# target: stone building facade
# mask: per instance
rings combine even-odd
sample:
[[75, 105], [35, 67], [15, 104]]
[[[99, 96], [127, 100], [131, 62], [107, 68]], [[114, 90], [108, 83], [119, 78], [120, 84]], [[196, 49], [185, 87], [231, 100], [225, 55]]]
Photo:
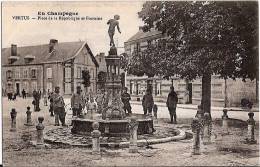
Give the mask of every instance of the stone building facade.
[[87, 43], [82, 41], [74, 42], [68, 42], [58, 43], [59, 40], [51, 39], [49, 44], [33, 46], [17, 47], [17, 45], [13, 45], [9, 48], [2, 48], [2, 87], [3, 93], [11, 92], [20, 94], [23, 89], [31, 96], [33, 90], [41, 90], [42, 92], [53, 91], [55, 86], [59, 86], [62, 94], [67, 95], [71, 95], [76, 90], [76, 86], [82, 86], [84, 91], [84, 87], [82, 84], [82, 70], [89, 70], [91, 78], [91, 86], [85, 91], [91, 91], [96, 92], [96, 82], [98, 63], [92, 53]]
[[[235, 80], [229, 79], [225, 80], [216, 76], [212, 76], [212, 81], [211, 90], [212, 94], [211, 98], [211, 102], [213, 106], [224, 106], [225, 102], [227, 107], [234, 106], [240, 106], [241, 99], [245, 98], [251, 101], [255, 104], [258, 104], [257, 95], [258, 84], [255, 79], [252, 81], [248, 80], [245, 82], [238, 78]], [[186, 81], [176, 77], [174, 77], [169, 80], [164, 79], [160, 76], [156, 76], [149, 79], [153, 87], [153, 94], [155, 101], [166, 102], [168, 93], [169, 93], [171, 84], [175, 87], [175, 90], [178, 94], [179, 99], [179, 103], [183, 103], [200, 104], [202, 91], [201, 88], [202, 87], [201, 78], [191, 81]], [[136, 50], [140, 52], [146, 49], [149, 43], [156, 44], [160, 38], [162, 39], [167, 37], [158, 31], [153, 29], [148, 32], [143, 32], [140, 28], [139, 31], [128, 40], [124, 44], [125, 49], [125, 53], [131, 58], [132, 53]], [[147, 76], [139, 77], [131, 75], [126, 75], [126, 84], [131, 94], [132, 99], [136, 100], [140, 100], [144, 94], [147, 87]]]

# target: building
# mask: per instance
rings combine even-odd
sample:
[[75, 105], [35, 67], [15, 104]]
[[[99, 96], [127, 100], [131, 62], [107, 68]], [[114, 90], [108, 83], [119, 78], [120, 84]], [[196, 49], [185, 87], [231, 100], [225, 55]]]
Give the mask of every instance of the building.
[[53, 91], [55, 86], [59, 86], [62, 94], [67, 95], [71, 95], [76, 90], [76, 86], [82, 86], [82, 70], [89, 70], [91, 78], [91, 86], [85, 90], [87, 91], [91, 90], [95, 93], [96, 89], [96, 82], [98, 63], [92, 53], [87, 43], [82, 41], [74, 42], [66, 42], [58, 43], [59, 40], [51, 39], [48, 45], [46, 44], [34, 46], [30, 46], [18, 47], [12, 44], [10, 48], [2, 48], [2, 88], [4, 92], [11, 91], [20, 94], [23, 89], [31, 96], [33, 90], [40, 90], [43, 92], [48, 91]]
[[103, 71], [103, 72], [107, 72], [106, 64], [105, 57], [105, 53], [102, 52], [102, 53], [97, 54], [95, 57], [99, 65], [98, 72]]
[[[247, 99], [251, 101], [255, 104], [258, 104], [257, 95], [258, 83], [256, 83], [256, 80], [244, 82], [240, 79], [233, 80], [229, 79], [225, 80], [220, 78], [217, 76], [212, 76], [212, 80], [211, 91], [212, 93], [211, 98], [213, 106], [224, 106], [226, 102], [226, 107], [235, 106], [240, 106], [241, 102], [243, 98]], [[156, 76], [148, 79], [153, 88], [153, 94], [155, 101], [166, 102], [168, 94], [170, 90], [170, 86], [173, 85], [178, 95], [180, 103], [185, 103], [200, 104], [202, 91], [201, 90], [202, 85], [200, 77], [193, 81], [186, 81], [176, 77], [174, 77], [169, 80], [164, 79], [160, 76]], [[123, 44], [125, 48], [125, 52], [131, 60], [132, 51], [136, 51], [140, 52], [146, 49], [149, 44], [156, 44], [159, 39], [167, 38], [162, 33], [154, 29], [147, 32], [143, 32], [140, 28], [139, 31]], [[131, 75], [126, 75], [126, 85], [129, 89], [132, 99], [136, 100], [140, 100], [144, 94], [147, 87], [148, 76], [139, 77]]]

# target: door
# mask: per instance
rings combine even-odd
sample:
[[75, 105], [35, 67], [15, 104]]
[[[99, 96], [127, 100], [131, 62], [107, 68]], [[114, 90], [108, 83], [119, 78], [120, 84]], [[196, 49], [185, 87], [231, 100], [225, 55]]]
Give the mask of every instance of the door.
[[192, 102], [192, 83], [188, 83], [189, 99], [188, 103], [191, 104]]
[[18, 83], [16, 83], [16, 94], [19, 95], [20, 95], [20, 84]]

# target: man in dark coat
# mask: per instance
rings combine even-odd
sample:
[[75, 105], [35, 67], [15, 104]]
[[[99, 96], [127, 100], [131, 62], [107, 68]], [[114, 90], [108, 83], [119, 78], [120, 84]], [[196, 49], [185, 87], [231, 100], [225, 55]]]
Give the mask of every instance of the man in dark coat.
[[169, 94], [168, 93], [167, 104], [166, 102], [170, 115], [171, 123], [173, 123], [173, 115], [174, 117], [174, 122], [176, 125], [177, 121], [176, 110], [178, 99], [178, 97], [175, 91], [174, 92], [174, 88], [172, 85], [170, 89], [171, 89], [171, 90]]
[[55, 91], [51, 98], [53, 99], [53, 106], [55, 118], [55, 126], [59, 126], [59, 119], [62, 124], [62, 126], [68, 126], [65, 123], [65, 118], [66, 114], [65, 109], [65, 103], [63, 98], [60, 94], [60, 89], [57, 85], [57, 87], [55, 87]]
[[127, 110], [128, 114], [131, 114], [132, 113], [131, 108], [130, 102], [131, 98], [129, 93], [127, 93], [127, 89], [125, 86], [124, 91], [121, 96], [122, 103], [124, 104], [124, 108], [123, 106], [125, 113], [126, 113]]
[[76, 93], [73, 94], [71, 98], [71, 107], [73, 112], [73, 116], [75, 116], [79, 117], [83, 116], [82, 113], [83, 108], [84, 110], [85, 104], [85, 100], [81, 90], [81, 87], [79, 86], [77, 86], [77, 90]]
[[22, 98], [25, 99], [26, 97], [26, 93], [24, 89], [22, 91]]
[[143, 97], [142, 102], [144, 113], [144, 115], [147, 115], [147, 110], [150, 115], [152, 114], [152, 110], [154, 105], [154, 102], [153, 97], [151, 91], [147, 89], [146, 92], [146, 93]]

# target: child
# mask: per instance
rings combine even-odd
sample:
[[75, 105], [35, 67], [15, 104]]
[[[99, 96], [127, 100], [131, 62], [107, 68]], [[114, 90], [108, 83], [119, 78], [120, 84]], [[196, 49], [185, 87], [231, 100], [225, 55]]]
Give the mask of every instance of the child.
[[90, 97], [90, 101], [87, 105], [87, 109], [90, 114], [91, 119], [93, 119], [93, 113], [96, 112], [97, 107], [95, 101], [94, 103], [94, 98], [92, 97]]
[[110, 41], [110, 46], [115, 46], [113, 38], [115, 31], [115, 27], [117, 27], [119, 33], [121, 33], [119, 26], [119, 22], [117, 21], [121, 18], [120, 17], [119, 15], [115, 15], [114, 18], [115, 19], [111, 19], [106, 23], [109, 24], [108, 35], [109, 33]]
[[154, 104], [153, 109], [154, 116], [157, 120], [157, 114], [158, 108], [156, 104]]

